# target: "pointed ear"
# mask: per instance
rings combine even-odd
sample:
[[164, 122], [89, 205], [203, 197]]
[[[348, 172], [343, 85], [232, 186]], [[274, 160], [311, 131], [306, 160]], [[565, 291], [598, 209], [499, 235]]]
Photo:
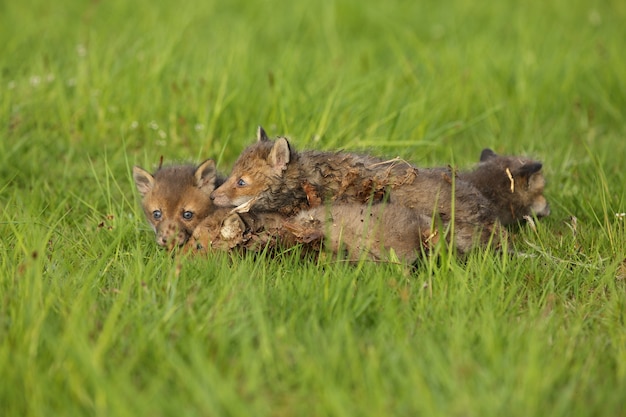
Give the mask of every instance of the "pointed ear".
[[217, 175], [216, 170], [215, 163], [212, 159], [208, 159], [201, 164], [197, 169], [194, 175], [195, 177], [197, 187], [207, 192], [212, 192], [215, 188], [216, 177]]
[[290, 160], [290, 147], [288, 142], [286, 138], [280, 137], [275, 142], [268, 158], [268, 161], [275, 171], [281, 172], [287, 169], [287, 165]]
[[534, 161], [529, 161], [531, 162], [526, 163], [520, 167], [514, 172], [515, 176], [526, 177], [530, 177], [534, 174], [541, 170], [542, 166], [542, 163]]
[[488, 148], [485, 148], [481, 153], [480, 158], [480, 162], [484, 162], [490, 159], [497, 157], [497, 154], [492, 150]]
[[226, 218], [223, 222], [220, 230], [220, 234], [222, 238], [229, 241], [238, 238], [242, 238], [245, 230], [245, 225], [242, 219], [237, 213], [233, 213]]
[[270, 140], [267, 135], [262, 126], [258, 126], [257, 133], [257, 142], [268, 141]]
[[146, 195], [153, 187], [155, 181], [153, 176], [149, 173], [138, 166], [133, 166], [133, 177], [138, 191], [142, 197]]

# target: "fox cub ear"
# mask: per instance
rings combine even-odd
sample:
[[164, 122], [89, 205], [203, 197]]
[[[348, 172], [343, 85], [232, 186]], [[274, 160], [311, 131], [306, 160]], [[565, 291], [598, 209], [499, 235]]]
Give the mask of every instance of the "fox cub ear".
[[270, 140], [263, 128], [262, 126], [258, 126], [257, 133], [257, 142], [269, 141]]
[[497, 155], [494, 151], [489, 148], [485, 148], [481, 153], [480, 158], [480, 162], [484, 162], [490, 159], [497, 157]]
[[529, 161], [531, 162], [526, 163], [520, 167], [515, 171], [515, 175], [517, 176], [526, 177], [530, 177], [534, 174], [541, 170], [542, 167], [542, 163], [534, 161]]
[[234, 239], [243, 237], [245, 229], [245, 225], [242, 219], [237, 213], [233, 213], [226, 218], [223, 222], [220, 230], [220, 234], [222, 238], [229, 241]]
[[276, 172], [280, 172], [285, 171], [290, 160], [290, 147], [288, 142], [286, 138], [280, 137], [275, 142], [272, 148], [269, 156], [268, 161], [273, 168]]
[[217, 176], [215, 162], [211, 159], [206, 160], [206, 161], [199, 165], [194, 175], [195, 177], [197, 187], [204, 191], [211, 192], [214, 190]]
[[143, 198], [153, 187], [155, 181], [153, 176], [148, 172], [137, 166], [133, 166], [133, 177], [138, 191]]

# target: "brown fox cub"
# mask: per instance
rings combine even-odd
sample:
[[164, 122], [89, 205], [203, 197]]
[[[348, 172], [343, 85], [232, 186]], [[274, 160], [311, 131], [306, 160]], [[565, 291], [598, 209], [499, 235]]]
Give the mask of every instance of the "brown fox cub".
[[395, 253], [398, 259], [409, 264], [414, 262], [423, 250], [427, 252], [437, 242], [439, 237], [432, 227], [431, 219], [403, 206], [388, 204], [378, 204], [370, 206], [359, 204], [337, 204], [329, 207], [319, 206], [315, 208], [303, 211], [291, 219], [274, 212], [250, 213], [236, 213], [229, 209], [218, 209], [197, 226], [186, 247], [187, 251], [198, 253], [239, 248], [251, 251], [258, 251], [267, 248], [287, 248], [297, 244], [303, 244], [306, 250], [318, 250], [323, 247], [335, 255], [355, 262], [361, 258], [379, 261], [387, 261], [391, 259], [391, 252]]
[[542, 164], [538, 161], [516, 156], [506, 156], [498, 155], [488, 148], [482, 151], [479, 165], [473, 171], [457, 173], [459, 178], [470, 183], [480, 191], [492, 204], [498, 219], [504, 226], [518, 222], [526, 216], [544, 217], [550, 214], [549, 204], [543, 194], [545, 183], [545, 179], [541, 172]]
[[196, 226], [214, 210], [214, 206], [210, 198], [210, 194], [223, 180], [216, 172], [214, 160], [207, 160], [198, 166], [186, 165], [180, 165], [168, 166], [160, 168], [152, 175], [136, 165], [133, 169], [133, 177], [138, 191], [142, 198], [142, 206], [147, 219], [155, 232], [157, 244], [171, 249], [177, 246], [182, 246], [188, 239]]
[[418, 169], [404, 161], [396, 160], [385, 160], [370, 156], [343, 152], [293, 151], [285, 137], [273, 141], [269, 140], [263, 129], [259, 128], [256, 143], [245, 149], [235, 164], [230, 177], [210, 195], [217, 206], [238, 206], [237, 211], [276, 211], [289, 216], [309, 207], [307, 188], [311, 188], [325, 203], [377, 203], [387, 198], [390, 203], [405, 206], [429, 217], [435, 216], [447, 224], [454, 217], [457, 247], [462, 251], [466, 251], [478, 240], [485, 243], [489, 240], [492, 228], [496, 219], [489, 202], [474, 186], [462, 180], [453, 178], [440, 171]]

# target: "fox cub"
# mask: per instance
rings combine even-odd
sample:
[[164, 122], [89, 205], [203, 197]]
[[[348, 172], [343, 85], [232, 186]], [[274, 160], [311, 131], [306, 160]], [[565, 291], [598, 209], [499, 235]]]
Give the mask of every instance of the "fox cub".
[[142, 206], [147, 219], [156, 234], [156, 244], [170, 249], [184, 245], [192, 234], [196, 226], [215, 209], [209, 194], [225, 180], [217, 174], [214, 160], [207, 160], [198, 166], [188, 165], [173, 165], [159, 168], [153, 175], [138, 166], [133, 167], [133, 178], [138, 191], [142, 199]]
[[291, 218], [275, 212], [237, 213], [229, 209], [219, 208], [196, 227], [192, 237], [186, 246], [187, 252], [200, 253], [224, 250], [243, 249], [253, 252], [276, 247], [285, 249], [297, 244], [303, 245], [305, 251], [310, 250], [318, 251], [323, 248], [336, 256], [353, 262], [362, 259], [378, 261], [389, 261], [393, 252], [399, 260], [409, 264], [414, 263], [423, 251], [428, 252], [437, 242], [439, 238], [437, 231], [432, 226], [431, 219], [403, 206], [390, 204], [378, 204], [370, 206], [359, 204], [336, 204], [328, 207], [322, 206], [306, 210]]
[[371, 204], [386, 201], [412, 209], [421, 214], [439, 219], [447, 225], [454, 217], [456, 246], [462, 251], [468, 250], [477, 242], [486, 243], [490, 239], [496, 219], [489, 201], [471, 184], [460, 179], [454, 179], [435, 170], [419, 169], [403, 161], [382, 159], [371, 156], [342, 152], [327, 152], [313, 151], [295, 152], [285, 138], [280, 137], [274, 141], [269, 140], [263, 129], [259, 127], [256, 143], [245, 149], [234, 165], [231, 176], [210, 195], [217, 206], [237, 206], [237, 211], [275, 211], [290, 216], [310, 207], [308, 188], [325, 203]]

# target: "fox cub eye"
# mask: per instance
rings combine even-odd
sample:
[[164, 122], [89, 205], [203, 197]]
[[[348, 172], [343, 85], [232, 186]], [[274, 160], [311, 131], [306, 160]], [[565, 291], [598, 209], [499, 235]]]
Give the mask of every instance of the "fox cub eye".
[[156, 220], [160, 220], [162, 216], [162, 212], [159, 210], [154, 210], [152, 213], [154, 219]]
[[182, 216], [185, 220], [189, 220], [192, 219], [193, 215], [193, 212], [189, 211], [184, 211]]
[[237, 186], [239, 187], [243, 187], [247, 185], [246, 181], [241, 178], [239, 178], [237, 182]]

